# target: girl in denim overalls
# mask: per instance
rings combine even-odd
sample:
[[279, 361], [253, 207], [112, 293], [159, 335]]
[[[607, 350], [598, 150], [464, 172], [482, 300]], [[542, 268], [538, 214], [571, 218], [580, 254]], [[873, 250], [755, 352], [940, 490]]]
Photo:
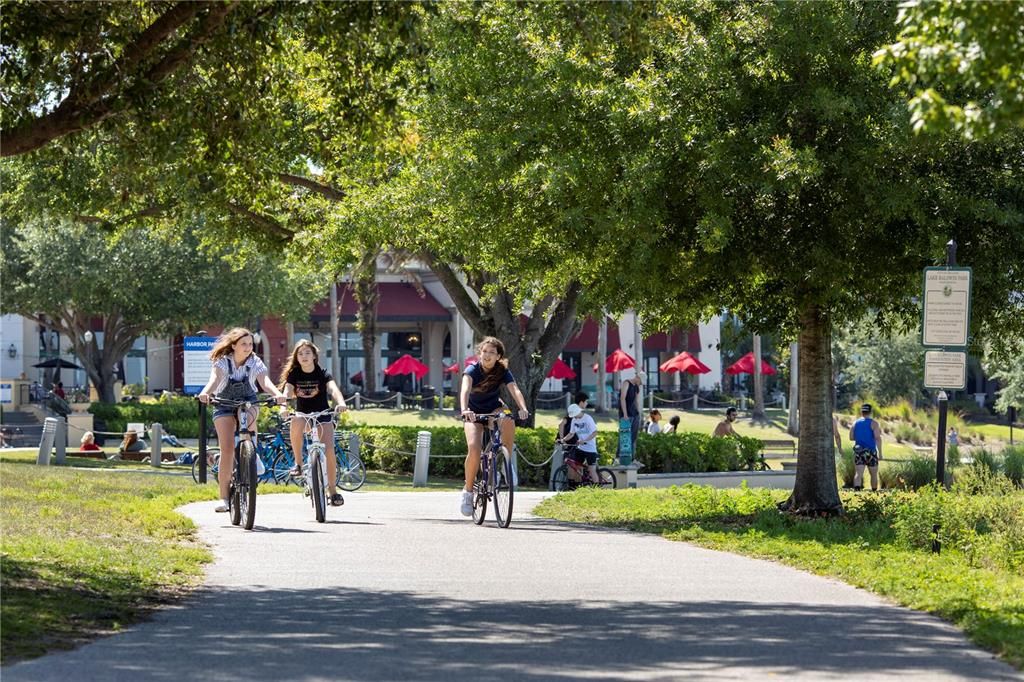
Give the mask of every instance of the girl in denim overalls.
[[[201, 391], [197, 399], [207, 404], [212, 393], [219, 398], [238, 401], [255, 401], [260, 385], [281, 404], [285, 404], [285, 397], [271, 381], [266, 366], [254, 352], [254, 338], [251, 332], [244, 328], [234, 328], [220, 336], [211, 353], [213, 365], [209, 382]], [[234, 461], [234, 435], [237, 423], [236, 408], [217, 406], [214, 412], [213, 419], [221, 454], [218, 476], [220, 500], [215, 512], [228, 512], [228, 494]], [[253, 406], [248, 415], [249, 425], [256, 425], [257, 409]]]

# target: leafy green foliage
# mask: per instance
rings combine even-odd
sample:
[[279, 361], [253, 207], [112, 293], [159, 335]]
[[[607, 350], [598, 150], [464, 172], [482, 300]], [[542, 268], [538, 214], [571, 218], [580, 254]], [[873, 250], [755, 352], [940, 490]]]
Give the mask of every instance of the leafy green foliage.
[[968, 138], [984, 137], [1024, 123], [1024, 82], [1020, 79], [1024, 68], [1024, 34], [1019, 30], [1024, 21], [1024, 6], [1016, 2], [966, 2], [955, 0], [903, 2], [897, 20], [899, 32], [896, 40], [876, 52], [874, 58], [884, 71], [892, 73], [892, 84], [906, 87], [910, 93], [909, 106], [912, 126], [917, 131], [954, 130]]

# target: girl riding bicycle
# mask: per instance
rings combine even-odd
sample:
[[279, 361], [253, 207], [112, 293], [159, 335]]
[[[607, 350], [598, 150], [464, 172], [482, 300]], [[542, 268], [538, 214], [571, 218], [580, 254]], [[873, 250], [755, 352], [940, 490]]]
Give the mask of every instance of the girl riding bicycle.
[[[465, 485], [461, 496], [460, 511], [463, 516], [473, 515], [472, 490], [479, 466], [482, 449], [482, 437], [485, 430], [484, 424], [474, 422], [476, 415], [493, 413], [500, 408], [500, 389], [506, 385], [518, 408], [518, 418], [527, 419], [529, 414], [525, 404], [525, 399], [509, 370], [503, 343], [495, 337], [485, 337], [476, 348], [477, 362], [468, 366], [463, 374], [460, 392], [460, 403], [468, 451], [465, 463]], [[502, 442], [511, 454], [513, 446], [515, 429], [513, 420], [505, 420], [502, 424]]]
[[[210, 354], [213, 365], [209, 381], [197, 397], [202, 403], [209, 403], [211, 393], [220, 399], [255, 402], [260, 385], [281, 404], [285, 404], [285, 397], [270, 380], [266, 366], [254, 352], [254, 336], [248, 329], [238, 327], [230, 330], [219, 337]], [[221, 454], [218, 475], [220, 501], [215, 512], [227, 512], [229, 508], [228, 495], [234, 464], [234, 439], [237, 422], [237, 408], [218, 405], [214, 411], [213, 419]], [[249, 424], [256, 425], [257, 409], [254, 405], [248, 412]]]
[[[328, 407], [328, 394], [333, 399], [336, 413], [347, 409], [343, 396], [331, 375], [318, 364], [319, 350], [312, 342], [303, 339], [298, 342], [281, 372], [279, 385], [288, 398], [296, 398], [296, 411], [311, 414], [326, 411]], [[343, 496], [335, 490], [337, 466], [334, 451], [334, 425], [331, 415], [323, 415], [318, 418], [321, 440], [325, 445], [329, 498], [331, 506], [340, 506], [344, 504]], [[295, 466], [290, 473], [294, 477], [302, 474], [303, 433], [306, 420], [293, 418], [290, 425], [291, 445], [295, 460]]]

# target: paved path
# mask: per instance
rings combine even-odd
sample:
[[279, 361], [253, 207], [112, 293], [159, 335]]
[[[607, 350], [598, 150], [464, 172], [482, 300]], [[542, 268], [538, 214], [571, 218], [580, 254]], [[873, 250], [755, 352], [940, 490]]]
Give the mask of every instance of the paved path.
[[206, 502], [183, 508], [201, 527], [202, 538], [216, 548], [217, 561], [209, 568], [206, 587], [179, 607], [162, 610], [153, 620], [79, 649], [4, 668], [3, 682], [89, 680], [134, 681], [223, 680], [227, 681], [328, 680], [642, 680], [761, 679], [778, 675], [805, 680], [1021, 680], [1024, 676], [968, 643], [956, 629], [926, 615], [893, 606], [863, 591], [775, 564], [702, 549], [652, 536], [551, 522], [525, 513], [543, 494], [522, 494], [512, 528], [477, 527], [457, 514], [455, 493], [354, 493], [324, 526], [314, 523], [308, 502], [295, 494], [260, 497], [256, 533], [234, 528]]

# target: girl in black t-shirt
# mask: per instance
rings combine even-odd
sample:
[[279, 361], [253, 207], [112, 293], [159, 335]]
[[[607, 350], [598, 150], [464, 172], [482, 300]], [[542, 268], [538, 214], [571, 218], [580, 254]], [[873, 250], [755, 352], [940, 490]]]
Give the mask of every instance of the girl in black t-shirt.
[[[311, 341], [303, 339], [297, 343], [280, 376], [280, 387], [289, 399], [294, 398], [296, 411], [307, 413], [320, 412], [329, 409], [328, 396], [333, 399], [336, 413], [347, 409], [343, 396], [330, 374], [318, 364], [319, 350]], [[320, 439], [325, 445], [330, 503], [334, 506], [340, 506], [345, 502], [335, 487], [337, 466], [334, 451], [334, 425], [330, 414], [319, 417]], [[303, 436], [306, 424], [305, 420], [297, 418], [291, 420], [290, 429], [291, 444], [296, 464], [290, 473], [294, 476], [301, 476]]]

